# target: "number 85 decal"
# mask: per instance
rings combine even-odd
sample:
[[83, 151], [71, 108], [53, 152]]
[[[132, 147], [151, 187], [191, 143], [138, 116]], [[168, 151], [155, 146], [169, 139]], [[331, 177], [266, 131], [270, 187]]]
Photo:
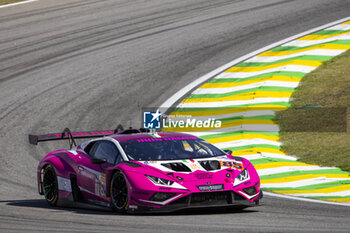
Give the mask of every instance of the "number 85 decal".
[[226, 167], [231, 167], [237, 169], [242, 170], [244, 169], [243, 164], [239, 164], [231, 161], [220, 161], [220, 165]]

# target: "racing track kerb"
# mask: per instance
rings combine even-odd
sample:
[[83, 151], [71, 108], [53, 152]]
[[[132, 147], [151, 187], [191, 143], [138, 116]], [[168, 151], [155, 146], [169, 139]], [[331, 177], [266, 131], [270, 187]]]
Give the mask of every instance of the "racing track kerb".
[[[215, 85], [215, 83], [205, 83], [211, 80], [217, 80], [222, 81], [225, 79], [224, 75], [228, 76], [232, 74], [237, 78], [240, 71], [249, 68], [257, 68], [259, 65], [264, 71], [264, 66], [270, 68], [279, 67], [277, 63], [285, 63], [282, 68], [293, 65], [295, 69], [299, 65], [299, 74], [302, 73], [302, 75], [287, 74], [294, 80], [286, 80], [288, 81], [292, 81], [297, 84], [291, 87], [295, 88], [302, 77], [322, 64], [322, 62], [327, 60], [345, 51], [350, 48], [350, 28], [347, 27], [346, 21], [350, 20], [350, 16], [343, 19], [315, 28], [288, 38], [270, 45], [241, 57], [230, 62], [203, 76], [181, 89], [170, 98], [163, 103], [160, 107], [162, 109], [169, 109], [175, 106], [181, 110], [185, 110], [192, 107], [201, 107], [219, 103], [221, 104], [225, 103], [225, 101], [216, 96], [212, 99], [218, 99], [218, 102], [211, 103], [210, 95], [212, 92], [206, 90], [210, 90], [207, 85]], [[245, 156], [254, 163], [258, 170], [262, 171], [262, 184], [264, 188], [265, 180], [276, 180], [280, 179], [281, 187], [288, 187], [288, 184], [282, 185], [282, 181], [287, 178], [292, 181], [296, 174], [292, 172], [304, 174], [306, 178], [308, 174], [312, 174], [316, 169], [320, 176], [326, 175], [326, 177], [323, 183], [329, 184], [329, 180], [327, 180], [327, 175], [341, 174], [343, 175], [347, 173], [335, 168], [321, 168], [297, 162], [295, 158], [284, 155], [282, 152], [276, 153], [279, 147], [278, 144], [278, 132], [274, 135], [269, 135], [264, 132], [258, 132], [261, 138], [267, 138], [276, 137], [271, 141], [276, 141], [275, 150], [272, 148], [264, 152], [260, 152], [260, 157], [255, 154], [246, 154]], [[345, 186], [338, 183], [333, 187], [326, 189], [322, 188], [322, 181], [321, 186], [317, 186], [313, 189], [308, 185], [309, 181], [306, 179], [296, 180], [300, 183], [298, 187], [304, 187], [311, 192], [322, 192], [324, 190], [328, 193], [333, 193], [341, 195], [329, 200], [344, 202], [350, 202], [350, 194], [346, 194], [350, 189], [347, 182]], [[290, 189], [280, 193], [287, 193], [289, 198], [314, 201], [313, 199], [327, 199], [327, 196], [313, 196], [309, 194], [304, 197], [311, 197], [312, 199], [299, 198], [299, 196], [303, 197], [303, 193], [298, 190], [296, 195], [293, 191], [294, 187], [289, 187]], [[290, 58], [295, 58], [288, 61], [286, 60], [286, 56], [276, 55], [275, 60], [269, 56], [264, 54], [278, 53], [278, 46], [283, 53], [283, 47], [287, 46], [299, 47], [294, 52], [292, 51]], [[325, 33], [319, 33], [320, 35], [309, 35], [322, 30], [331, 28], [344, 29], [344, 31], [334, 35]], [[317, 54], [314, 50], [321, 46], [330, 47], [338, 47], [338, 49], [330, 50], [333, 54]], [[226, 139], [218, 134], [216, 138], [208, 135], [201, 135], [204, 139], [218, 141], [226, 141], [225, 145], [231, 142]], [[289, 98], [285, 101], [286, 98], [279, 98], [280, 101], [284, 102], [284, 106], [288, 107]], [[249, 136], [251, 129], [244, 132], [241, 136]], [[263, 173], [263, 171], [267, 171], [270, 169], [279, 169], [279, 171]], [[283, 176], [282, 167], [290, 171]], [[303, 55], [304, 57], [303, 63], [298, 62], [298, 59]], [[250, 145], [250, 149], [254, 151], [254, 143]], [[303, 49], [310, 52], [306, 52], [302, 55], [300, 53]], [[205, 97], [198, 97], [196, 101], [192, 99], [197, 96], [201, 95]], [[191, 92], [191, 100], [186, 99]], [[230, 106], [234, 101], [229, 102], [226, 106]], [[268, 162], [263, 161], [266, 157], [270, 160]], [[315, 45], [315, 49], [307, 49]], [[273, 90], [276, 92], [284, 88], [279, 87], [279, 90]], [[234, 72], [224, 72], [229, 69]], [[272, 194], [275, 195], [288, 197], [285, 195]], [[341, 204], [343, 203], [325, 202], [328, 203]], [[241, 150], [241, 154], [248, 150]], [[256, 135], [250, 139], [255, 140]], [[221, 88], [221, 90], [227, 89], [228, 87]], [[201, 98], [206, 99], [206, 101], [201, 101]], [[304, 46], [300, 46], [304, 40]], [[337, 50], [341, 50], [339, 53], [335, 52]], [[328, 174], [322, 174], [322, 170], [326, 173]], [[259, 98], [254, 97], [253, 101]], [[306, 66], [302, 70], [304, 63]], [[205, 90], [204, 91], [205, 95], [200, 91]], [[273, 159], [274, 163], [271, 163], [271, 159]], [[341, 192], [336, 192], [340, 188]], [[283, 69], [278, 71], [280, 74]], [[294, 88], [291, 92], [289, 89], [290, 94], [293, 92]], [[322, 202], [324, 201], [317, 200], [317, 202]], [[271, 101], [266, 103], [272, 104]], [[254, 90], [254, 94], [258, 91]], [[278, 191], [278, 184], [277, 186], [276, 190]], [[331, 192], [333, 188], [335, 192]], [[342, 198], [342, 194], [346, 198]], [[316, 55], [319, 58], [315, 59]], [[225, 94], [225, 91], [220, 92]], [[310, 43], [307, 42], [308, 39]], [[334, 42], [339, 42], [338, 44]], [[308, 58], [304, 56], [309, 56]], [[308, 69], [307, 67], [312, 67]]]

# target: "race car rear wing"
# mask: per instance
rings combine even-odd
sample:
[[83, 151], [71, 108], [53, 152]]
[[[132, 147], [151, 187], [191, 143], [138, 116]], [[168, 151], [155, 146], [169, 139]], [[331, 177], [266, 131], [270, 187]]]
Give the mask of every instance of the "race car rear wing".
[[39, 135], [33, 135], [29, 134], [29, 143], [35, 145], [37, 145], [39, 141], [40, 142], [46, 141], [63, 140], [69, 140], [70, 147], [71, 149], [73, 145], [75, 146], [77, 145], [75, 139], [91, 138], [102, 137], [111, 135], [116, 134], [128, 134], [135, 133], [148, 132], [148, 130], [146, 129], [134, 129], [130, 128], [125, 130], [124, 129], [121, 125], [117, 125], [119, 126], [114, 130], [91, 131], [79, 132], [71, 132], [70, 128], [65, 128], [63, 132], [61, 133], [55, 133]]

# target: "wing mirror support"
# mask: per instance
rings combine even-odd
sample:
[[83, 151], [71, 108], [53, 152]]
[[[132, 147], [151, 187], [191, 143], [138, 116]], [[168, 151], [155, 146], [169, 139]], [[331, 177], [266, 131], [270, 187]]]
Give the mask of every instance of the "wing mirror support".
[[232, 150], [230, 150], [226, 149], [228, 150], [223, 150], [224, 152], [230, 155], [232, 155]]

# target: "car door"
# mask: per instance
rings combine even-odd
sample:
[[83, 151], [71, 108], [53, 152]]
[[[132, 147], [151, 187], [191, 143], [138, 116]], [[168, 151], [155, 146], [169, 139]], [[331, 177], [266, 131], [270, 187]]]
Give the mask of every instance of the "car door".
[[87, 152], [90, 158], [106, 159], [106, 163], [100, 164], [92, 164], [90, 159], [88, 163], [78, 165], [78, 178], [80, 186], [80, 190], [83, 192], [84, 196], [88, 197], [91, 195], [106, 199], [106, 169], [116, 164], [121, 162], [122, 156], [121, 158], [120, 152], [116, 146], [112, 141], [106, 140], [97, 140], [99, 141], [94, 141], [92, 145], [88, 145], [89, 150]]

